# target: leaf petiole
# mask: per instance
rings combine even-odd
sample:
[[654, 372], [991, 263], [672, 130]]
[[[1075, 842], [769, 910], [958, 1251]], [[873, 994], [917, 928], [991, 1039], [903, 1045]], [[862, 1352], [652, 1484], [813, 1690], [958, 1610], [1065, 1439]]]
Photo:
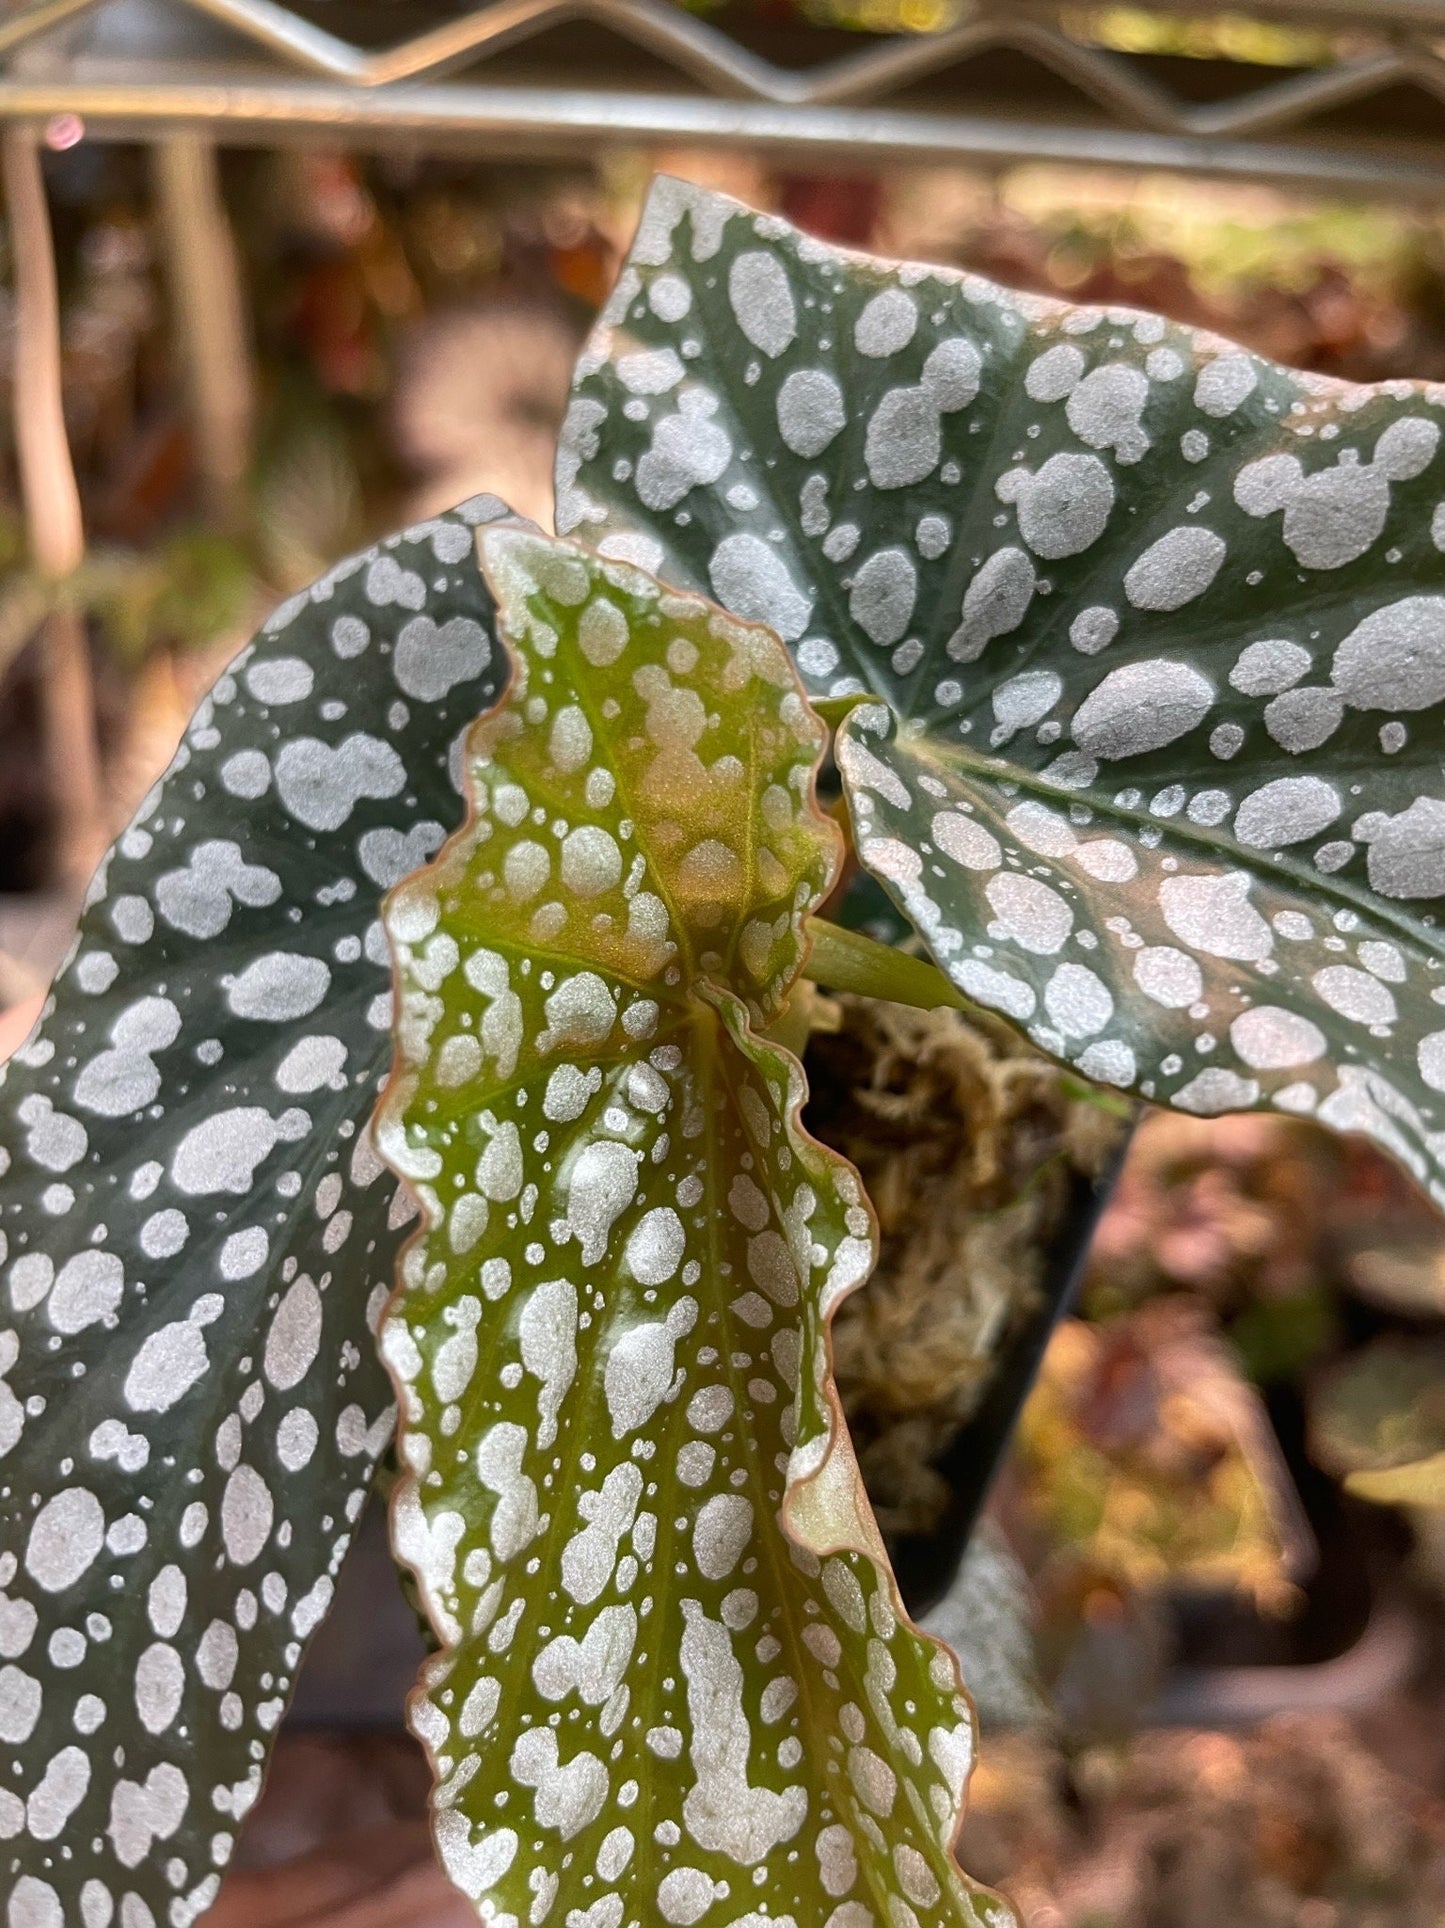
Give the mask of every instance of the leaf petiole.
[[975, 1011], [979, 1008], [966, 999], [937, 967], [921, 958], [815, 916], [805, 919], [811, 948], [802, 972], [806, 977], [833, 990], [852, 992], [916, 1008], [931, 1009], [942, 1006], [963, 1011]]

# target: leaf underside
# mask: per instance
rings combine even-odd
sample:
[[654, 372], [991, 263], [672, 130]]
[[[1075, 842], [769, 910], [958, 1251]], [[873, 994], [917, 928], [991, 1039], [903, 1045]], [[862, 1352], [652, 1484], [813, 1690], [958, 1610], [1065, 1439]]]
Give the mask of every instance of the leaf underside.
[[14, 1895], [10, 1920], [131, 1928], [191, 1922], [210, 1903], [311, 1630], [323, 1615], [393, 1409], [372, 1336], [410, 1214], [372, 1149], [366, 1124], [391, 1056], [390, 964], [378, 920], [381, 893], [435, 850], [463, 813], [449, 758], [460, 732], [496, 694], [503, 665], [491, 639], [492, 604], [475, 562], [475, 525], [504, 511], [480, 498], [345, 563], [279, 610], [215, 685], [171, 767], [101, 868], [76, 944], [36, 1035], [7, 1067], [0, 1109], [0, 1891]]
[[487, 1921], [590, 1928], [704, 1921], [719, 1928], [842, 1928], [1005, 1919], [1001, 1903], [967, 1889], [949, 1854], [971, 1750], [971, 1723], [950, 1658], [905, 1621], [851, 1456], [828, 1366], [829, 1311], [872, 1264], [874, 1227], [854, 1170], [801, 1131], [801, 1067], [757, 1032], [780, 1009], [803, 958], [802, 923], [832, 879], [839, 840], [812, 796], [822, 738], [776, 637], [589, 551], [512, 531], [485, 531], [481, 549], [518, 666], [506, 699], [470, 739], [470, 823], [386, 908], [398, 966], [398, 1071], [378, 1115], [377, 1144], [421, 1199], [424, 1229], [407, 1252], [381, 1341], [400, 1393], [402, 1480], [393, 1503], [393, 1544], [413, 1568], [442, 1650], [428, 1663], [411, 1713], [438, 1775], [433, 1824], [443, 1865]]
[[860, 853], [965, 993], [1005, 1013], [1085, 1074], [1198, 1115], [1269, 1105], [1374, 1136], [1445, 1202], [1445, 1018], [1438, 903], [1445, 891], [1445, 478], [1441, 390], [1397, 381], [1368, 389], [1289, 371], [1216, 338], [1129, 310], [1082, 308], [1010, 293], [972, 276], [842, 254], [719, 195], [659, 180], [610, 307], [580, 362], [559, 461], [559, 525], [779, 628], [815, 698], [865, 698], [841, 726], [838, 754]]

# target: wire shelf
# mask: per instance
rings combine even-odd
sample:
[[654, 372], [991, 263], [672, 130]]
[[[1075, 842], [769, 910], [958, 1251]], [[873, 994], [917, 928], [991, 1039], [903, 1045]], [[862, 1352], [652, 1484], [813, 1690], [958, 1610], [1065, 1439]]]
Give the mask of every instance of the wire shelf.
[[[1168, 0], [1130, 8], [1137, 46], [1106, 45], [1112, 13], [1043, 0], [983, 0], [943, 31], [876, 36], [781, 24], [741, 11], [701, 20], [666, 0], [499, 0], [422, 17], [413, 2], [287, 6], [275, 0], [34, 0], [0, 23], [0, 119], [33, 120], [73, 112], [93, 135], [146, 139], [175, 126], [206, 129], [217, 141], [265, 145], [311, 140], [444, 146], [508, 155], [575, 156], [610, 146], [704, 145], [785, 155], [797, 166], [955, 160], [994, 167], [1027, 160], [1173, 170], [1321, 190], [1432, 200], [1445, 190], [1445, 0], [1374, 0], [1348, 7], [1265, 0], [1231, 12], [1227, 48], [1196, 59], [1168, 50], [1169, 28], [1199, 21], [1200, 5]], [[1274, 28], [1268, 59], [1252, 58], [1240, 22]]]

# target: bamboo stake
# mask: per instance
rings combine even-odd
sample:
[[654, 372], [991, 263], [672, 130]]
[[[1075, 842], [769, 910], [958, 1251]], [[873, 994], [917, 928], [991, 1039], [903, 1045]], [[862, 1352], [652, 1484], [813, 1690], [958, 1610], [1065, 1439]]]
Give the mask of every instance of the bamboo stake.
[[[84, 557], [84, 536], [79, 496], [66, 433], [62, 404], [60, 322], [52, 234], [35, 132], [12, 126], [3, 135], [3, 175], [14, 271], [16, 303], [14, 409], [17, 454], [29, 548], [38, 573], [57, 584], [73, 574]], [[43, 625], [42, 698], [45, 748], [58, 824], [58, 855], [61, 872], [71, 883], [84, 879], [97, 860], [106, 840], [102, 777], [96, 735], [95, 702], [84, 621], [74, 610], [56, 609]]]
[[207, 509], [218, 526], [235, 530], [244, 524], [244, 483], [249, 463], [254, 404], [247, 324], [237, 254], [220, 188], [215, 145], [207, 136], [191, 132], [170, 133], [152, 151], [152, 166], [161, 219], [173, 313], [196, 444], [196, 457]]

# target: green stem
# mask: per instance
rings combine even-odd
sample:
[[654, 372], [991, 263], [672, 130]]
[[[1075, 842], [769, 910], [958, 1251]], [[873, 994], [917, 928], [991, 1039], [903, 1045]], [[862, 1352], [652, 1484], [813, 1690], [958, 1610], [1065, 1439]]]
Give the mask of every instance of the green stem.
[[936, 966], [918, 957], [816, 917], [808, 917], [806, 925], [812, 948], [803, 969], [805, 977], [834, 990], [851, 992], [922, 1009], [945, 1007], [963, 1011], [977, 1010]]
[[[1003, 1020], [966, 998], [938, 968], [924, 959], [870, 939], [864, 935], [816, 917], [805, 920], [811, 948], [802, 976], [833, 990], [851, 992], [920, 1009], [951, 1008], [968, 1014], [972, 1020], [993, 1031]], [[1071, 1100], [1091, 1103], [1117, 1117], [1132, 1118], [1138, 1110], [1137, 1102], [1122, 1093], [1101, 1088], [1060, 1068], [1060, 1087]]]

